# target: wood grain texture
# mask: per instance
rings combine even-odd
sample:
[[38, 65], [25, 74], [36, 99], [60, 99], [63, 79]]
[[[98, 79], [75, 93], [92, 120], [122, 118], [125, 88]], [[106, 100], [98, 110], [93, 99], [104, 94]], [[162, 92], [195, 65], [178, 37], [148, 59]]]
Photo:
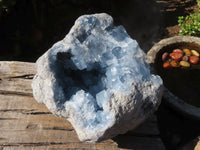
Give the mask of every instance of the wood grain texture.
[[163, 150], [164, 146], [159, 136], [159, 131], [157, 127], [157, 122], [155, 116], [153, 116], [148, 119], [136, 129], [127, 133], [105, 141], [95, 144], [83, 143], [79, 141], [77, 135], [72, 126], [67, 120], [63, 118], [57, 117], [51, 114], [45, 105], [37, 103], [35, 99], [33, 98], [32, 93], [31, 85], [32, 79], [36, 71], [34, 63], [20, 62], [8, 62], [4, 61], [0, 63], [0, 150], [7, 150], [14, 149], [19, 150], [28, 149], [35, 150], [44, 149], [61, 150], [68, 149], [77, 150], [81, 149], [90, 150], [94, 150], [98, 149], [109, 150], [127, 149], [144, 150], [148, 149], [149, 150]]

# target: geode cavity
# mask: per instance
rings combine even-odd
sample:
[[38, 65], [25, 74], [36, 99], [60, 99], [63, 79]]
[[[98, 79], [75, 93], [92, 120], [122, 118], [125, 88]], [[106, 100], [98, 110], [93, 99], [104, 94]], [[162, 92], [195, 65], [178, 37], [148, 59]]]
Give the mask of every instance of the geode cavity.
[[135, 40], [131, 39], [122, 26], [113, 26], [113, 21], [112, 17], [104, 13], [101, 14], [85, 15], [80, 17], [76, 20], [75, 24], [67, 35], [63, 40], [58, 42], [37, 60], [37, 73], [34, 78], [32, 83], [33, 93], [36, 100], [41, 103], [44, 103], [51, 112], [56, 115], [65, 118], [70, 121], [77, 133], [81, 141], [96, 142], [104, 140], [126, 132], [134, 128], [146, 118], [150, 114], [156, 110], [160, 102], [162, 91], [162, 82], [161, 77], [151, 74], [147, 61], [146, 56], [140, 48]]

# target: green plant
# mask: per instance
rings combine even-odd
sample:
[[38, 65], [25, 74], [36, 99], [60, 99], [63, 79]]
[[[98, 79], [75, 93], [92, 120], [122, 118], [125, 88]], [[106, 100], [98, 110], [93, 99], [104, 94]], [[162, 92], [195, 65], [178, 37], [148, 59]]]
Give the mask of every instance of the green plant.
[[181, 28], [181, 30], [179, 32], [180, 35], [187, 35], [200, 36], [200, 15], [199, 11], [197, 11], [194, 13], [189, 15], [184, 17], [185, 16], [179, 16], [178, 19], [178, 24]]
[[200, 0], [196, 0], [197, 4], [199, 5], [200, 4]]

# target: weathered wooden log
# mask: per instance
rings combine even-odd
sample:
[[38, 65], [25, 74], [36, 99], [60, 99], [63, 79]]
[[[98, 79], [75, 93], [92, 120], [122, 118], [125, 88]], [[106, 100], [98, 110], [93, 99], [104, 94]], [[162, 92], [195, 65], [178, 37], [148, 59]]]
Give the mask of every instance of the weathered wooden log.
[[13, 62], [1, 61], [0, 64], [0, 150], [15, 149], [66, 149], [100, 149], [113, 150], [117, 149], [156, 150], [154, 149], [163, 150], [164, 146], [159, 136], [159, 131], [157, 127], [156, 117], [154, 116], [151, 117], [136, 129], [127, 133], [105, 141], [100, 143], [94, 144], [83, 143], [79, 141], [75, 131], [71, 125], [66, 119], [57, 117], [51, 114], [45, 105], [37, 103], [34, 99], [32, 95], [31, 83], [33, 77], [36, 72], [35, 65], [34, 63], [20, 62]]

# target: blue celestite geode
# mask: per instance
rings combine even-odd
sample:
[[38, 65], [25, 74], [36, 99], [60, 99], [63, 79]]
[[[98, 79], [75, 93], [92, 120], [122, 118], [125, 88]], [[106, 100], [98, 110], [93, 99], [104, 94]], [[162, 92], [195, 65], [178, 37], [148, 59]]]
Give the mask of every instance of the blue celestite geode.
[[53, 114], [63, 117], [70, 121], [77, 133], [81, 141], [94, 142], [101, 141], [126, 132], [134, 128], [139, 124], [150, 114], [156, 110], [160, 102], [162, 91], [162, 81], [159, 76], [151, 74], [147, 61], [145, 53], [140, 48], [135, 40], [131, 39], [122, 26], [113, 26], [113, 21], [112, 17], [104, 13], [100, 14], [85, 15], [78, 18], [70, 31], [63, 40], [58, 42], [37, 60], [37, 73], [34, 78], [32, 83], [33, 93], [36, 100], [41, 103], [44, 103]]

